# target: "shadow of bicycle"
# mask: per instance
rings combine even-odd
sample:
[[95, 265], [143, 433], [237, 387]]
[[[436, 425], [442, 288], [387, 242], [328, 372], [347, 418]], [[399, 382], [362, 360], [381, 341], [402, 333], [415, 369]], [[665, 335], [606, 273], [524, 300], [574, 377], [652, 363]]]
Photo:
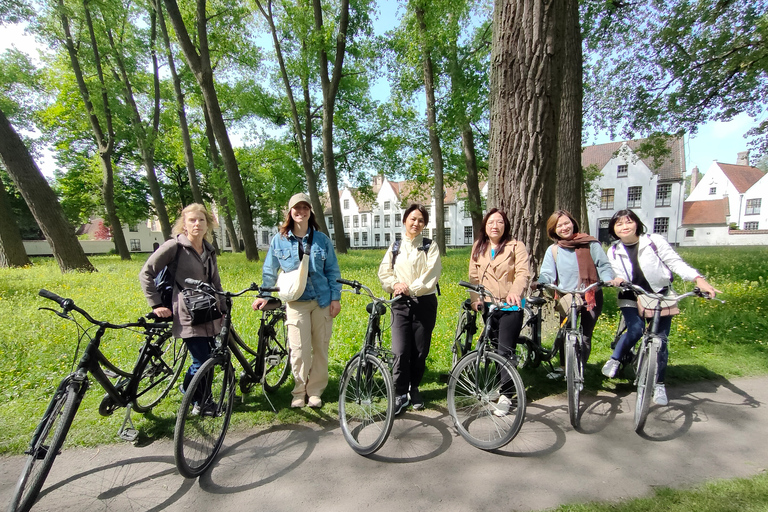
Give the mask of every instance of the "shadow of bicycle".
[[[448, 427], [449, 420], [446, 409], [440, 409], [421, 412], [407, 412], [395, 418], [389, 437], [382, 447], [368, 459], [384, 462], [397, 463], [412, 463], [432, 459], [447, 451], [453, 441], [453, 436]], [[439, 415], [435, 416], [436, 411]]]

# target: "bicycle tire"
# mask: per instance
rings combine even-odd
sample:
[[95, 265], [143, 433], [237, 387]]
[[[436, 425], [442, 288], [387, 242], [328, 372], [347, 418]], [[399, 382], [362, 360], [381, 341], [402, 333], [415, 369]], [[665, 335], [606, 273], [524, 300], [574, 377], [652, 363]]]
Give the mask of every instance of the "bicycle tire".
[[471, 346], [471, 339], [467, 340], [469, 334], [468, 327], [470, 320], [470, 313], [464, 309], [462, 309], [457, 325], [454, 337], [454, 342], [452, 348], [452, 362], [451, 367], [453, 368], [461, 357], [466, 353]]
[[136, 375], [140, 375], [133, 400], [133, 409], [140, 413], [146, 413], [159, 403], [171, 390], [181, 374], [188, 351], [185, 343], [179, 339], [172, 338], [171, 333], [166, 333], [154, 345], [154, 350], [158, 350], [159, 354], [153, 354], [146, 358], [141, 366], [136, 369]]
[[26, 512], [32, 507], [65, 440], [82, 398], [75, 384], [70, 383], [58, 395], [53, 398], [48, 410], [37, 428], [27, 451], [28, 457], [15, 489], [9, 508], [10, 512]]
[[638, 434], [642, 431], [646, 422], [655, 383], [656, 383], [657, 363], [659, 341], [655, 339], [649, 339], [641, 349], [641, 353], [637, 373], [637, 390], [634, 419], [634, 429]]
[[394, 420], [394, 400], [395, 396], [393, 380], [389, 368], [377, 357], [371, 354], [366, 354], [366, 360], [361, 363], [359, 353], [349, 361], [341, 377], [339, 400], [339, 418], [342, 431], [346, 441], [356, 453], [366, 456], [374, 453], [383, 445], [390, 433]]
[[515, 356], [517, 360], [517, 369], [519, 370], [526, 367], [534, 367], [534, 350], [531, 348], [533, 344], [532, 340], [526, 336], [520, 336], [518, 339], [515, 351]]
[[[182, 476], [193, 479], [207, 470], [220, 450], [230, 422], [235, 394], [235, 373], [231, 363], [222, 356], [217, 356], [206, 361], [198, 370], [191, 381], [186, 391], [180, 407], [174, 432], [174, 456], [177, 468]], [[201, 396], [201, 406], [204, 411], [213, 399], [213, 409], [210, 414], [202, 413], [195, 413], [195, 395]], [[210, 383], [210, 392], [206, 392], [205, 387]]]
[[569, 332], [566, 336], [566, 379], [568, 402], [569, 419], [572, 426], [578, 430], [580, 421], [579, 408], [580, 410], [580, 394], [583, 383], [583, 370], [581, 366], [579, 344], [580, 346], [580, 336]]
[[[459, 434], [471, 445], [484, 450], [491, 450], [499, 448], [510, 442], [518, 433], [524, 420], [526, 408], [525, 388], [519, 374], [508, 359], [494, 352], [487, 352], [481, 357], [477, 358], [477, 351], [471, 351], [462, 358], [452, 372], [448, 385], [447, 401], [449, 413]], [[501, 392], [502, 373], [507, 375], [511, 388], [504, 393], [510, 400], [511, 404], [506, 414], [500, 414], [498, 402]]]
[[266, 340], [263, 385], [264, 390], [268, 392], [275, 392], [286, 381], [290, 371], [290, 348], [288, 344], [287, 329], [285, 322], [285, 315], [279, 317], [273, 316], [275, 322], [271, 322], [267, 325], [271, 328]]

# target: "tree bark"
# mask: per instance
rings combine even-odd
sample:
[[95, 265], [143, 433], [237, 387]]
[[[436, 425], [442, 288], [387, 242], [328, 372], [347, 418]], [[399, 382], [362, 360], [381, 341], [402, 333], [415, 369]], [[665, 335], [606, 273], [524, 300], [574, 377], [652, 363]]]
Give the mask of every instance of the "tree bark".
[[171, 45], [161, 3], [157, 0], [153, 0], [153, 5], [157, 13], [159, 25], [167, 53], [167, 59], [172, 79], [177, 106], [177, 115], [179, 119], [179, 123], [182, 136], [184, 156], [194, 203], [204, 204], [194, 161], [194, 156], [189, 128], [185, 110], [185, 101], [184, 94], [181, 88], [181, 81], [178, 75], [175, 64]]
[[0, 109], [0, 156], [11, 178], [23, 197], [43, 233], [51, 246], [53, 255], [63, 272], [73, 270], [93, 272], [96, 270], [88, 259], [75, 235], [75, 231], [66, 219], [56, 196], [37, 166], [28, 150], [4, 113]]
[[196, 28], [200, 51], [199, 55], [190, 38], [177, 4], [176, 0], [164, 0], [165, 5], [188, 65], [193, 72], [200, 87], [218, 146], [220, 150], [227, 176], [232, 192], [239, 225], [243, 238], [247, 260], [259, 260], [259, 257], [250, 209], [245, 193], [236, 158], [226, 128], [214, 83], [208, 44], [206, 8], [206, 0], [197, 0]]
[[553, 78], [556, 73], [554, 39], [554, 0], [496, 0], [493, 18], [494, 36], [491, 63], [491, 103], [488, 206], [503, 209], [510, 218], [513, 237], [523, 242], [531, 252], [533, 268], [537, 268], [548, 245], [545, 230], [546, 217], [553, 211], [555, 203], [555, 174], [557, 139], [557, 103], [559, 99], [559, 81]]
[[83, 1], [84, 12], [91, 41], [95, 64], [100, 84], [106, 127], [106, 135], [103, 129], [94, 109], [90, 94], [84, 79], [77, 52], [70, 30], [69, 21], [64, 5], [63, 0], [59, 0], [58, 4], [59, 14], [65, 36], [64, 42], [68, 52], [75, 77], [78, 85], [97, 145], [102, 171], [102, 178], [101, 191], [116, 250], [123, 261], [131, 259], [114, 201], [114, 175], [111, 157], [114, 149], [114, 134], [111, 111], [109, 105], [107, 90], [104, 81], [102, 66], [89, 9], [87, 4], [88, 0]]
[[436, 101], [435, 96], [434, 73], [430, 47], [428, 43], [427, 27], [425, 21], [424, 10], [416, 5], [415, 10], [420, 30], [423, 60], [423, 77], [426, 97], [427, 119], [434, 175], [435, 222], [437, 233], [436, 239], [442, 256], [446, 254], [446, 248], [444, 218], [444, 183], [443, 168], [444, 164], [440, 142], [436, 117]]
[[564, 6], [562, 10], [563, 16], [563, 54], [561, 100], [559, 124], [557, 171], [557, 195], [556, 208], [568, 210], [576, 220], [581, 218], [582, 201], [584, 194], [583, 171], [581, 163], [582, 141], [583, 75], [583, 62], [578, 0], [563, 0]]
[[31, 265], [31, 261], [26, 252], [21, 235], [8, 199], [7, 193], [2, 181], [0, 179], [0, 218], [4, 218], [4, 222], [0, 222], [0, 268], [21, 267]]
[[[346, 46], [346, 35], [349, 23], [349, 0], [341, 0], [339, 27], [336, 38], [335, 55], [332, 74], [329, 78], [328, 55], [322, 42], [319, 52], [320, 74], [323, 96], [323, 117], [322, 124], [323, 160], [334, 225], [334, 231], [335, 249], [337, 253], [347, 253], [347, 248], [338, 185], [333, 144], [333, 122], [336, 98], [341, 78]], [[321, 40], [324, 32], [321, 0], [312, 0], [315, 22], [315, 29]]]

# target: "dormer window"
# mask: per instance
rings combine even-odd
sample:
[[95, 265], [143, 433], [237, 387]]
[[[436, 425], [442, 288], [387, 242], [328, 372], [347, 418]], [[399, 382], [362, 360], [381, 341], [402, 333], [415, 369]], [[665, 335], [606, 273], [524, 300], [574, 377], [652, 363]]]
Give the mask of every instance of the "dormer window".
[[625, 165], [618, 165], [617, 172], [617, 177], [621, 178], [622, 177], [627, 177], [628, 175], [628, 165], [624, 164]]

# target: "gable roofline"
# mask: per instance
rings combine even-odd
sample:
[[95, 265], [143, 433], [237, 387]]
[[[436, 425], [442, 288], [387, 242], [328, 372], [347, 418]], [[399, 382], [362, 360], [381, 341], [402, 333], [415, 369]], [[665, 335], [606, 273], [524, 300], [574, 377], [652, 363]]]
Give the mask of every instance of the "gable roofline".
[[716, 162], [716, 164], [727, 178], [740, 194], [744, 194], [766, 174], [763, 171], [755, 167], [743, 165], [728, 164]]
[[[582, 147], [582, 166], [596, 165], [600, 171], [614, 158], [621, 157], [624, 152], [622, 148], [626, 146], [634, 156], [638, 158], [655, 174], [661, 182], [674, 181], [683, 181], [685, 174], [684, 142], [682, 137], [672, 137], [666, 142], [670, 153], [656, 166], [653, 158], [640, 158], [636, 152], [647, 139], [636, 139], [624, 141], [611, 142], [603, 144]], [[630, 156], [626, 154], [625, 159]]]

